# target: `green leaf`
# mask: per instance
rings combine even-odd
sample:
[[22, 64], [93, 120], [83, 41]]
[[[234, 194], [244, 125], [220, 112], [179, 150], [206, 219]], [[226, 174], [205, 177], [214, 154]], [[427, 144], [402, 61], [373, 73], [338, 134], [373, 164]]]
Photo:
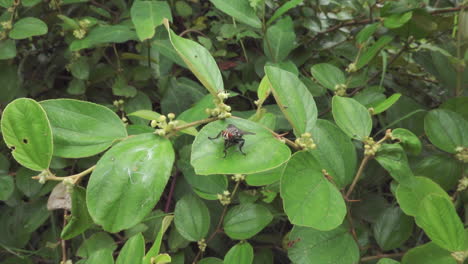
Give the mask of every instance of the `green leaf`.
[[15, 100], [7, 105], [3, 112], [1, 122], [1, 128], [4, 140], [7, 145], [12, 151], [13, 157], [23, 166], [36, 171], [41, 171], [48, 168], [51, 161], [53, 149], [52, 133], [51, 126], [44, 110], [39, 103], [31, 99], [23, 98]]
[[44, 185], [39, 183], [39, 181], [31, 178], [32, 176], [36, 176], [38, 173], [34, 171], [22, 167], [17, 170], [15, 179], [17, 188], [25, 195], [30, 198], [33, 197], [39, 193]]
[[409, 239], [412, 234], [413, 228], [414, 223], [412, 217], [406, 215], [402, 212], [400, 208], [396, 207], [389, 207], [378, 217], [376, 222], [373, 227], [373, 232], [376, 240], [378, 244], [382, 250], [387, 251], [400, 247], [405, 241]]
[[376, 263], [379, 264], [399, 264], [401, 263], [392, 259], [387, 258], [383, 258], [381, 259]]
[[253, 174], [250, 174], [246, 176], [246, 182], [248, 185], [255, 186], [259, 186], [268, 185], [279, 181], [280, 180], [284, 170], [286, 163], [284, 163], [284, 164], [271, 170]]
[[67, 92], [72, 95], [81, 95], [85, 94], [86, 90], [86, 85], [84, 81], [79, 79], [74, 79], [68, 83]]
[[113, 253], [112, 251], [105, 249], [101, 249], [103, 250], [98, 250], [93, 252], [86, 261], [86, 264], [114, 264]]
[[265, 55], [270, 59], [275, 62], [279, 62], [284, 60], [288, 55], [296, 46], [295, 39], [296, 41], [296, 35], [294, 31], [294, 25], [292, 20], [289, 16], [279, 20], [272, 26], [268, 27], [263, 43], [263, 47]]
[[216, 97], [219, 92], [224, 91], [224, 86], [221, 74], [216, 62], [207, 49], [194, 41], [177, 36], [169, 27], [167, 20], [166, 19], [165, 26], [168, 31], [171, 43], [179, 55], [192, 72], [211, 94]]
[[455, 159], [450, 155], [438, 153], [439, 154], [432, 154], [425, 157], [412, 166], [415, 175], [420, 175], [432, 179], [436, 183], [440, 185], [444, 190], [448, 191], [454, 188], [458, 183], [460, 176], [463, 172], [463, 163], [462, 163]]
[[363, 67], [369, 63], [377, 54], [377, 53], [389, 43], [393, 40], [393, 37], [388, 35], [383, 35], [385, 36], [380, 37], [373, 45], [363, 52], [361, 56], [359, 58], [356, 64], [357, 69], [359, 69]]
[[433, 194], [429, 194], [423, 198], [415, 218], [417, 225], [422, 228], [430, 239], [439, 246], [452, 252], [466, 250], [465, 245], [465, 238], [464, 227], [450, 199], [448, 199], [444, 196]]
[[350, 137], [359, 140], [363, 140], [370, 135], [372, 128], [372, 121], [371, 116], [368, 110], [362, 105], [355, 100], [351, 98], [347, 98], [338, 96], [334, 96], [332, 100], [332, 111], [333, 117], [337, 125]]
[[88, 57], [82, 56], [72, 62], [70, 66], [70, 70], [72, 75], [76, 78], [82, 80], [86, 80], [89, 78], [90, 70], [90, 66], [88, 61]]
[[15, 185], [13, 178], [9, 175], [0, 175], [0, 201], [4, 201], [8, 200], [13, 193]]
[[433, 242], [428, 243], [411, 249], [404, 255], [401, 263], [404, 264], [457, 264], [457, 262], [452, 256], [450, 252], [438, 246]]
[[361, 44], [367, 41], [376, 31], [378, 29], [379, 23], [375, 23], [366, 26], [356, 35], [356, 39], [357, 43]]
[[401, 94], [400, 93], [396, 93], [391, 96], [383, 101], [371, 106], [374, 110], [373, 110], [372, 114], [375, 115], [379, 114], [385, 111], [398, 101], [398, 100], [401, 96]]
[[150, 264], [151, 262], [151, 258], [158, 255], [159, 254], [164, 234], [165, 233], [175, 217], [172, 215], [165, 215], [163, 219], [161, 225], [154, 242], [152, 246], [145, 256], [143, 260], [143, 264]]
[[397, 189], [395, 195], [400, 206], [403, 211], [408, 215], [412, 216], [416, 216], [421, 205], [421, 201], [427, 196], [431, 194], [443, 196], [447, 199], [450, 199], [447, 193], [437, 184], [431, 180], [427, 178], [423, 177], [415, 177], [410, 185], [404, 185], [400, 184]]
[[43, 35], [47, 33], [48, 32], [48, 28], [46, 23], [45, 23], [41, 20], [37, 18], [31, 17], [26, 17], [19, 20], [14, 24], [12, 29], [9, 33], [9, 37], [12, 39], [25, 39], [30, 37]]
[[154, 111], [148, 110], [140, 110], [127, 114], [127, 116], [134, 116], [142, 118], [148, 120], [158, 120], [158, 119], [161, 115], [158, 113]]
[[140, 41], [143, 41], [147, 39], [151, 39], [155, 33], [155, 28], [160, 25], [161, 25], [164, 18], [168, 19], [172, 21], [171, 11], [169, 6], [167, 2], [163, 1], [135, 1], [130, 9], [130, 13], [132, 21], [135, 26], [136, 32]]
[[137, 90], [134, 86], [128, 85], [127, 81], [123, 75], [119, 74], [116, 78], [113, 85], [112, 86], [112, 92], [115, 96], [132, 97], [136, 96], [138, 91]]
[[54, 139], [54, 155], [59, 157], [70, 158], [76, 158], [92, 156], [103, 151], [112, 145], [115, 141], [127, 137], [125, 127], [120, 119], [116, 114], [106, 107], [94, 103], [69, 99], [54, 99], [50, 100], [42, 101], [41, 104], [44, 108], [51, 123]]
[[99, 25], [92, 28], [85, 38], [81, 39], [74, 40], [70, 45], [70, 51], [77, 51], [83, 49], [90, 48], [94, 46], [99, 44], [110, 43], [121, 43], [126, 42], [130, 40], [136, 40], [138, 39], [135, 31], [132, 31], [130, 27], [125, 25]]
[[248, 203], [235, 206], [229, 209], [224, 219], [223, 225], [225, 233], [231, 238], [234, 239], [242, 240], [251, 238], [262, 230], [273, 220], [273, 216], [269, 210], [265, 207], [259, 204]]
[[348, 136], [342, 132], [339, 128], [330, 121], [319, 119], [311, 132], [312, 135], [317, 148], [310, 150], [309, 151], [319, 163], [322, 169], [325, 169], [332, 178], [337, 187], [342, 188], [349, 184], [353, 179], [355, 174], [357, 161], [356, 153], [354, 145]]
[[210, 2], [214, 4], [216, 8], [233, 17], [238, 21], [259, 29], [261, 28], [261, 21], [257, 16], [255, 11], [250, 5], [248, 0], [227, 1], [223, 0], [210, 0]]
[[337, 85], [345, 85], [346, 81], [344, 73], [338, 68], [332, 64], [324, 63], [319, 63], [321, 64], [316, 64], [311, 67], [311, 72], [313, 77], [323, 86], [332, 91], [336, 91]]
[[152, 209], [158, 201], [168, 181], [174, 160], [174, 153], [170, 141], [152, 134], [141, 134], [120, 142], [104, 154], [98, 162], [89, 180], [87, 190], [87, 203], [89, 212], [95, 223], [102, 225], [105, 231], [116, 232], [131, 227], [141, 221]]
[[292, 0], [286, 2], [274, 12], [274, 13], [267, 22], [267, 25], [271, 24], [273, 22], [289, 10], [297, 6], [303, 2], [303, 0]]
[[283, 199], [284, 209], [291, 223], [295, 225], [311, 227], [315, 229], [324, 231], [334, 229], [342, 223], [346, 213], [346, 206], [339, 190], [331, 183], [327, 179], [322, 172], [322, 168], [316, 159], [308, 152], [296, 152], [287, 164], [281, 179], [281, 196]]
[[16, 57], [16, 53], [17, 53], [16, 49], [16, 45], [14, 40], [6, 39], [4, 40], [0, 40], [0, 60], [4, 60], [9, 59]]
[[209, 94], [210, 95], [206, 95], [201, 99], [193, 106], [182, 113], [178, 116], [178, 119], [183, 120], [187, 122], [192, 122], [203, 119], [208, 117], [208, 114], [206, 114], [205, 109], [208, 108], [214, 108], [215, 106], [213, 102], [213, 97]]
[[[235, 118], [231, 118], [226, 120], [213, 122], [203, 127], [199, 132], [192, 146], [191, 163], [194, 168], [196, 173], [200, 175], [219, 174], [250, 174], [269, 170], [278, 167], [289, 159], [290, 155], [290, 149], [283, 143], [278, 140], [267, 130], [258, 124], [247, 120]], [[242, 155], [235, 146], [228, 149], [226, 159], [223, 153], [224, 145], [222, 137], [214, 140], [207, 139], [210, 137], [215, 137], [223, 130], [227, 128], [228, 124], [232, 124], [244, 131], [255, 133], [255, 135], [244, 135], [245, 143], [242, 150], [247, 154]]]
[[405, 184], [409, 184], [414, 178], [413, 174], [409, 165], [408, 160], [406, 154], [401, 146], [397, 144], [383, 144], [379, 149], [375, 158], [380, 165], [386, 170], [387, 170], [392, 177], [393, 178], [400, 183]]
[[209, 258], [204, 258], [199, 261], [198, 264], [223, 264], [223, 260], [213, 257], [207, 257]]
[[468, 108], [465, 106], [468, 105], [468, 96], [462, 96], [458, 97], [454, 97], [447, 100], [438, 108], [443, 109], [444, 109], [452, 111], [457, 113], [467, 120], [468, 120]]
[[178, 201], [176, 205], [174, 214], [175, 214], [174, 222], [177, 229], [180, 234], [186, 239], [190, 241], [198, 241], [206, 237], [209, 230], [210, 224], [210, 212], [208, 208], [202, 200], [196, 196], [192, 194], [187, 194]]
[[262, 102], [263, 105], [263, 103], [269, 95], [271, 91], [270, 88], [271, 84], [269, 82], [268, 78], [265, 76], [264, 76], [261, 81], [257, 90], [257, 95], [259, 99], [259, 102]]
[[297, 76], [289, 72], [273, 66], [265, 66], [265, 72], [271, 85], [273, 94], [281, 110], [293, 127], [294, 129], [294, 134], [299, 138], [303, 133], [310, 132], [314, 125], [317, 119], [317, 109], [313, 98], [305, 85], [301, 82]]
[[71, 218], [68, 223], [63, 229], [61, 233], [61, 238], [67, 240], [71, 239], [81, 234], [94, 224], [88, 212], [86, 204], [86, 191], [83, 187], [76, 186], [73, 190], [72, 195], [72, 201]]
[[429, 140], [437, 147], [449, 153], [455, 153], [457, 147], [468, 147], [468, 121], [458, 114], [449, 110], [437, 109], [429, 112], [424, 119], [424, 129]]
[[138, 234], [131, 237], [125, 244], [120, 252], [116, 262], [116, 264], [139, 263], [141, 263], [145, 252], [145, 243], [143, 235], [139, 232]]
[[405, 12], [407, 13], [395, 14], [394, 14], [385, 18], [384, 17], [384, 22], [383, 24], [386, 28], [393, 29], [402, 27], [405, 24], [409, 21], [412, 17], [413, 12]]
[[15, 64], [11, 65], [6, 62], [0, 62], [0, 68], [3, 70], [0, 70], [0, 80], [2, 80], [2, 89], [0, 89], [0, 103], [4, 105], [8, 104], [12, 100], [16, 97], [21, 88], [22, 77], [18, 73], [18, 68]]
[[359, 262], [359, 249], [356, 243], [345, 227], [341, 226], [330, 231], [321, 231], [307, 227], [294, 226], [289, 236], [289, 240], [293, 244], [288, 250], [288, 256], [291, 261], [296, 264], [326, 263], [341, 264], [354, 264]]
[[237, 244], [232, 247], [226, 254], [224, 258], [224, 264], [251, 264], [253, 260], [254, 256], [252, 247], [249, 243], [244, 241]]
[[164, 95], [161, 101], [161, 113], [174, 113], [178, 115], [190, 107], [204, 97], [206, 93], [205, 89], [197, 83], [189, 79], [184, 77], [180, 78], [170, 78], [167, 90]]
[[95, 233], [90, 237], [85, 240], [84, 241], [78, 249], [76, 253], [77, 256], [84, 258], [89, 258], [92, 253], [101, 250], [106, 250], [112, 252], [117, 248], [117, 246], [114, 241], [112, 237], [108, 234], [104, 232], [97, 232], [99, 233]]
[[402, 146], [405, 150], [406, 151], [414, 155], [418, 155], [420, 154], [422, 150], [422, 146], [421, 142], [418, 137], [409, 130], [402, 128], [397, 128], [392, 131], [392, 139], [397, 140], [399, 141]]

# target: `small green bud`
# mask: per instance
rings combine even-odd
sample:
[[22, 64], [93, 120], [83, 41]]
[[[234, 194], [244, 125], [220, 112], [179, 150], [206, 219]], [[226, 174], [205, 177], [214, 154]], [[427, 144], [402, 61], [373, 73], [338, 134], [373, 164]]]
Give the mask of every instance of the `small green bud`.
[[175, 118], [175, 114], [174, 113], [170, 113], [167, 115], [170, 120], [174, 119]]
[[150, 126], [154, 128], [158, 125], [158, 122], [155, 120], [151, 120]]
[[158, 118], [160, 122], [162, 122], [166, 121], [166, 116], [162, 115], [160, 116], [158, 117], [160, 118]]

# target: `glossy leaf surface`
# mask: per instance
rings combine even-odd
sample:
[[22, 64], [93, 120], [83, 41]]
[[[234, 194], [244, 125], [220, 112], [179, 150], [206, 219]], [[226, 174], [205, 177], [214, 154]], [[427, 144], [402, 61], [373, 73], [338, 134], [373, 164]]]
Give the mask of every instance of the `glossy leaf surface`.
[[332, 100], [332, 111], [333, 117], [338, 126], [350, 137], [358, 140], [362, 140], [369, 136], [372, 129], [372, 120], [369, 111], [362, 105], [355, 100], [351, 98], [347, 98], [338, 96], [334, 96]]
[[175, 209], [175, 215], [174, 222], [177, 229], [180, 234], [186, 239], [190, 241], [198, 241], [207, 236], [210, 225], [210, 213], [208, 208], [202, 200], [196, 196], [192, 194], [187, 194], [180, 199], [177, 203]]
[[259, 204], [247, 203], [248, 204], [243, 204], [230, 208], [226, 215], [224, 219], [223, 227], [226, 234], [233, 239], [241, 240], [250, 238], [260, 232], [264, 228], [273, 220], [273, 216], [269, 210], [265, 207]]

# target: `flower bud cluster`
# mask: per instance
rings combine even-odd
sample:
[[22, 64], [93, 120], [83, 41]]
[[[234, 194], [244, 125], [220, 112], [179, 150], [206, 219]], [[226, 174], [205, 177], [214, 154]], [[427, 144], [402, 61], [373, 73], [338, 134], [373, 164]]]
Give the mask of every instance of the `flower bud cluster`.
[[338, 84], [334, 86], [335, 90], [335, 95], [340, 96], [345, 96], [346, 94], [347, 85], [345, 84]]
[[455, 251], [457, 252], [452, 252], [451, 254], [453, 258], [458, 262], [456, 263], [465, 263], [463, 262], [467, 259], [468, 255], [468, 251]]
[[49, 171], [45, 170], [41, 172], [38, 176], [39, 176], [39, 180], [38, 180], [40, 184], [45, 184], [45, 183], [47, 180], [47, 176], [49, 176]]
[[73, 31], [73, 35], [78, 39], [82, 39], [86, 36], [89, 26], [91, 25], [91, 21], [90, 21], [87, 19], [83, 19], [79, 21], [78, 20], [79, 28]]
[[225, 191], [221, 194], [217, 194], [217, 197], [218, 199], [222, 205], [229, 205], [231, 202], [231, 196], [230, 192], [226, 190], [227, 191]]
[[115, 100], [114, 99], [113, 104], [119, 111], [123, 111], [124, 109], [124, 100], [120, 99], [121, 100]]
[[[154, 133], [160, 136], [164, 136], [173, 131], [176, 127], [179, 121], [175, 120], [174, 121], [175, 115], [176, 114], [170, 113], [166, 116], [164, 115], [159, 116], [158, 120], [152, 120], [150, 124], [152, 128], [157, 128]], [[169, 122], [167, 122], [167, 119], [169, 119]]]
[[60, 6], [64, 3], [63, 2], [62, 0], [54, 0], [49, 2], [49, 7], [53, 10], [59, 10]]
[[316, 144], [314, 142], [310, 133], [306, 132], [301, 135], [301, 137], [296, 139], [295, 142], [299, 147], [305, 150], [315, 149], [316, 148]]
[[466, 177], [462, 177], [464, 178], [460, 179], [457, 187], [457, 191], [459, 192], [463, 191], [468, 188], [468, 178]]
[[12, 22], [8, 20], [9, 21], [6, 21], [0, 22], [0, 25], [6, 30], [8, 30], [12, 28]]
[[456, 153], [455, 156], [456, 158], [464, 163], [468, 163], [468, 147], [462, 147], [460, 146], [455, 149]]
[[216, 106], [213, 110], [208, 108], [205, 110], [207, 114], [213, 117], [218, 117], [219, 119], [223, 119], [231, 117], [233, 115], [229, 112], [231, 111], [231, 107], [230, 106], [225, 104], [224, 101], [229, 97], [229, 93], [225, 92], [222, 92], [218, 93], [217, 97], [213, 99], [213, 101]]
[[358, 69], [356, 63], [351, 63], [351, 65], [350, 63], [346, 69], [347, 72], [352, 73], [357, 71]]
[[230, 178], [236, 182], [242, 181], [245, 180], [245, 175], [241, 174], [235, 174]]
[[374, 141], [375, 140], [371, 137], [366, 137], [368, 138], [364, 140], [364, 155], [367, 156], [375, 156], [375, 155], [380, 147], [382, 145]]
[[197, 243], [200, 250], [200, 251], [204, 252], [206, 250], [207, 244], [205, 240], [206, 239], [202, 239], [197, 242]]

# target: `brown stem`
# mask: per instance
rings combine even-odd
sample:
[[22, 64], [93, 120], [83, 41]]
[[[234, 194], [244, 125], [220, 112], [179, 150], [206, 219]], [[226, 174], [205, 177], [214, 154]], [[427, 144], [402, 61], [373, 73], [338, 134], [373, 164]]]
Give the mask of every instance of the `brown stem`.
[[[49, 173], [45, 178], [46, 180], [59, 181], [63, 181], [66, 179], [71, 179], [73, 184], [74, 184], [79, 181], [82, 177], [92, 172], [96, 167], [96, 165], [93, 166], [80, 173], [69, 176], [63, 177], [58, 177], [53, 174], [49, 171]], [[33, 176], [32, 179], [38, 180], [42, 177], [38, 175], [39, 176]]]
[[383, 258], [387, 258], [400, 257], [404, 255], [405, 253], [406, 252], [402, 252], [400, 253], [385, 254], [381, 254], [374, 256], [370, 256], [361, 258], [361, 262], [364, 262], [378, 259]]
[[169, 211], [173, 194], [175, 187], [176, 180], [177, 178], [178, 172], [176, 171], [173, 176], [173, 177], [170, 188], [166, 203], [165, 208], [165, 213], [169, 213]]
[[208, 118], [192, 122], [179, 126], [174, 128], [174, 131], [179, 131], [190, 127], [197, 126], [202, 124], [209, 123], [218, 119], [217, 117], [211, 117], [209, 118]]
[[358, 171], [355, 176], [352, 183], [345, 196], [345, 199], [349, 199], [350, 196], [354, 189], [357, 182], [362, 174], [364, 169], [368, 162], [372, 157], [372, 156], [365, 155], [363, 159], [358, 170]]

